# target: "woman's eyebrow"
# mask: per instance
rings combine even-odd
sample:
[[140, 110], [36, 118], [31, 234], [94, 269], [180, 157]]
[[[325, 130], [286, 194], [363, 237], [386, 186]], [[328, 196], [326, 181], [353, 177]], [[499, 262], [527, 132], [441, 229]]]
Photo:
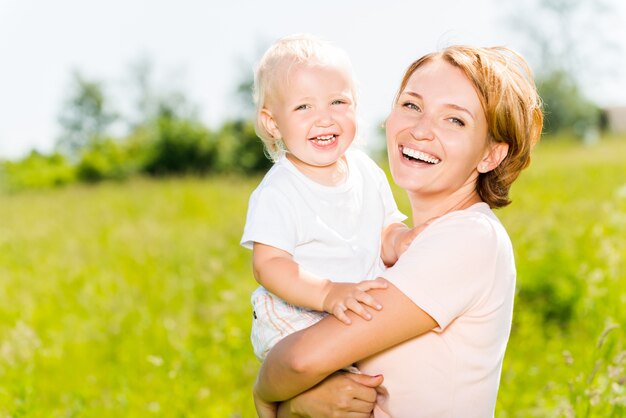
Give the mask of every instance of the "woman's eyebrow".
[[421, 100], [422, 98], [422, 96], [418, 93], [411, 91], [406, 91], [406, 90], [402, 92], [402, 94], [406, 94], [414, 97]]
[[[471, 111], [464, 107], [456, 104], [451, 103], [447, 103], [442, 106], [452, 108], [456, 110], [461, 111], [466, 113], [474, 119], [476, 119], [475, 116]], [[402, 92], [402, 95], [406, 94], [407, 95], [414, 97], [420, 100], [424, 99], [423, 98], [422, 95], [418, 93], [413, 91], [408, 91], [406, 90]]]
[[464, 107], [454, 104], [447, 104], [444, 106], [448, 107], [464, 112], [468, 114], [473, 118], [471, 119], [476, 119], [474, 115], [471, 111]]

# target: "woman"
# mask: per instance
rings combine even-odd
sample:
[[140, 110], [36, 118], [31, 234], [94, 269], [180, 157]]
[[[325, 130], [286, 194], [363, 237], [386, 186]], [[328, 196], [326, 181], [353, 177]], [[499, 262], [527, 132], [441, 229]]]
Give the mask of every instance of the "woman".
[[[413, 242], [397, 263], [383, 275], [389, 281], [387, 289], [369, 291], [384, 306], [381, 311], [373, 312], [370, 322], [351, 315], [352, 325], [347, 326], [332, 318], [326, 318], [316, 325], [287, 337], [271, 350], [260, 371], [254, 392], [258, 411], [262, 418], [276, 416], [276, 402], [284, 401], [310, 389], [342, 367], [355, 363], [366, 376], [354, 384], [366, 395], [350, 403], [356, 416], [370, 416], [366, 409], [372, 407], [371, 393], [362, 389], [380, 383], [382, 373], [385, 382], [379, 385], [374, 417], [493, 417], [503, 358], [510, 331], [515, 283], [515, 268], [511, 244], [506, 232], [491, 210], [509, 204], [508, 194], [511, 184], [529, 163], [531, 149], [540, 136], [543, 118], [539, 99], [527, 65], [521, 57], [506, 48], [479, 48], [452, 46], [440, 52], [427, 55], [411, 65], [404, 76], [393, 108], [386, 122], [389, 161], [393, 180], [409, 194], [414, 226], [435, 218]], [[322, 391], [337, 391], [337, 377], [333, 376], [315, 390]]]

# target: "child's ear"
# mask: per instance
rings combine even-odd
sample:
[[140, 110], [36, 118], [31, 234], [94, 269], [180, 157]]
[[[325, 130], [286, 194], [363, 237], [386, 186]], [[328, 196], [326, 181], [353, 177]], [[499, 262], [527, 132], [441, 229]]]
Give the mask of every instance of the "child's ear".
[[494, 169], [499, 166], [499, 165], [508, 153], [509, 145], [503, 142], [499, 142], [492, 145], [491, 146], [489, 151], [483, 159], [479, 163], [477, 169], [479, 173], [486, 173]]
[[280, 139], [281, 135], [279, 129], [273, 116], [270, 110], [266, 108], [262, 108], [259, 114], [259, 119], [262, 125], [266, 132], [270, 134], [272, 138], [276, 139]]

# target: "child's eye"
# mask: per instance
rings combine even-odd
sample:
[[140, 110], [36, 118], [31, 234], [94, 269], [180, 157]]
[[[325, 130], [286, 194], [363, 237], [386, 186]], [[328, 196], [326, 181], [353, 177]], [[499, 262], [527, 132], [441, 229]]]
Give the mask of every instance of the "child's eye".
[[447, 119], [454, 124], [455, 124], [459, 126], [465, 126], [465, 122], [460, 119], [459, 119], [455, 117], [451, 117], [451, 118]]
[[310, 108], [310, 105], [306, 104], [302, 104], [302, 105], [297, 106], [294, 110], [298, 111], [299, 110], [304, 110]]
[[339, 99], [335, 100], [330, 104], [334, 105], [339, 105], [348, 103], [344, 100]]

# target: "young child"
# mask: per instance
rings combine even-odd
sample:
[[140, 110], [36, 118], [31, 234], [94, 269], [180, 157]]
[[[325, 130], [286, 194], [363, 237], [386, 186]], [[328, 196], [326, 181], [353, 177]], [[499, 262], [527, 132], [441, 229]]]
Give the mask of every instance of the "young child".
[[[257, 109], [256, 132], [263, 141], [268, 155], [275, 163], [250, 198], [246, 223], [241, 244], [253, 250], [253, 268], [255, 277], [261, 286], [251, 295], [254, 314], [251, 338], [256, 356], [262, 360], [273, 345], [286, 335], [312, 325], [329, 313], [349, 325], [351, 321], [344, 311], [351, 310], [368, 320], [371, 316], [364, 305], [377, 309], [383, 308], [365, 291], [386, 286], [386, 282], [376, 279], [384, 268], [383, 262], [390, 266], [412, 239], [412, 231], [400, 222], [406, 218], [398, 209], [383, 171], [362, 152], [350, 148], [356, 133], [356, 96], [350, 61], [342, 50], [311, 36], [300, 35], [280, 39], [264, 54], [255, 73], [254, 92]], [[385, 244], [381, 251], [381, 233]]]

